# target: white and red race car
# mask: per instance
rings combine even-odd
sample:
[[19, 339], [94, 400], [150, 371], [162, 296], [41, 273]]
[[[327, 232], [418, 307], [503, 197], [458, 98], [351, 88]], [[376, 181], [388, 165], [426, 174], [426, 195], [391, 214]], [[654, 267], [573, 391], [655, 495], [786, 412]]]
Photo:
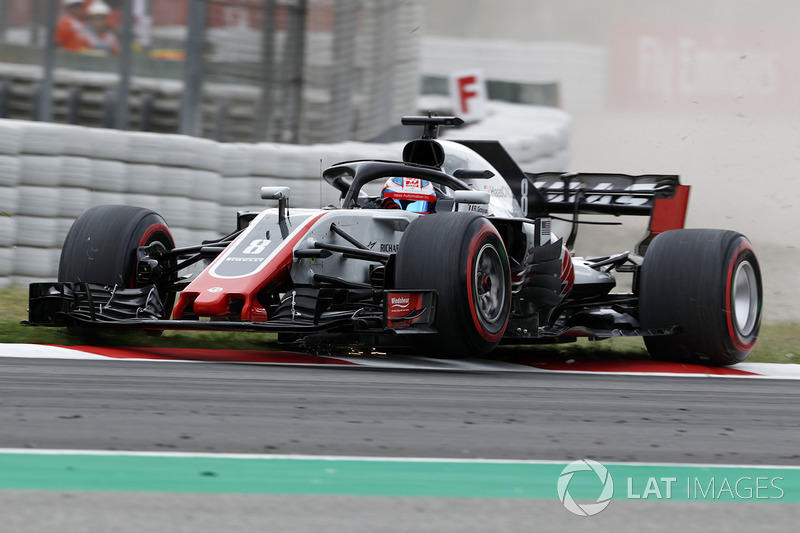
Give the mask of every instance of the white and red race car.
[[[753, 349], [760, 326], [762, 290], [759, 266], [749, 241], [740, 234], [725, 230], [683, 229], [689, 190], [676, 176], [523, 172], [497, 141], [449, 141], [437, 139], [439, 126], [459, 126], [459, 118], [435, 117], [404, 117], [404, 124], [423, 126], [423, 135], [405, 146], [402, 161], [353, 161], [336, 164], [324, 171], [324, 179], [341, 192], [340, 205], [319, 209], [290, 209], [290, 187], [263, 187], [261, 197], [279, 204], [259, 213], [239, 212], [237, 230], [223, 238], [177, 249], [164, 218], [147, 209], [127, 206], [101, 206], [88, 209], [74, 223], [63, 245], [57, 282], [31, 284], [29, 325], [165, 330], [169, 329], [274, 332], [281, 341], [305, 348], [403, 346], [435, 356], [466, 357], [489, 353], [500, 343], [523, 344], [562, 342], [584, 337], [643, 336], [651, 355], [657, 359], [725, 365], [743, 361]], [[584, 215], [649, 216], [648, 231], [631, 252], [614, 252], [602, 257], [580, 259], [572, 251], [579, 225], [589, 222]], [[619, 274], [632, 275], [630, 292], [615, 292]], [[558, 237], [550, 229], [555, 222], [569, 229]], [[186, 275], [187, 267], [207, 263], [200, 273]]]

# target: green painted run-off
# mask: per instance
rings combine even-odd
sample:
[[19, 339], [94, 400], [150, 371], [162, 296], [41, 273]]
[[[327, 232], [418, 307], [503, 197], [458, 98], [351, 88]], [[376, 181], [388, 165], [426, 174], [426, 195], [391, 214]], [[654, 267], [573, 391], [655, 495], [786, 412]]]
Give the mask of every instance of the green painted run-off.
[[[331, 458], [240, 458], [197, 456], [50, 454], [0, 453], [0, 489], [71, 491], [127, 491], [213, 493], [315, 494], [425, 497], [558, 499], [557, 480], [567, 463], [469, 461], [465, 462]], [[614, 481], [614, 499], [708, 501], [800, 502], [800, 469], [775, 467], [763, 468], [717, 466], [617, 464], [605, 464]], [[573, 498], [596, 498], [601, 487], [599, 479], [593, 472], [578, 472], [570, 480], [569, 491]], [[671, 485], [668, 499], [666, 485]]]

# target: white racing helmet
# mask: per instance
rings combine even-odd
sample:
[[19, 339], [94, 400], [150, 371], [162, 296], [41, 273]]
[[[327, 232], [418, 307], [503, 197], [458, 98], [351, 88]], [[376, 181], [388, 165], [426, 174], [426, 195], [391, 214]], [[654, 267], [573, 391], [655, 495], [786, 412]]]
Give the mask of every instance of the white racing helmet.
[[396, 177], [388, 179], [382, 190], [381, 196], [384, 208], [398, 208], [416, 213], [427, 214], [433, 212], [436, 200], [436, 193], [433, 186], [430, 181], [418, 178]]

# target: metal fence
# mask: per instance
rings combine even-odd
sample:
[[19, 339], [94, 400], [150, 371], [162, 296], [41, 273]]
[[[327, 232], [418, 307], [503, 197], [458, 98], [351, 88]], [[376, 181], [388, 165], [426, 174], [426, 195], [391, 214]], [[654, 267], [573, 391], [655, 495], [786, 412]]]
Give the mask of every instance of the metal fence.
[[259, 140], [304, 143], [339, 141], [350, 139], [368, 140], [376, 137], [396, 122], [401, 115], [414, 110], [419, 84], [418, 79], [422, 8], [419, 0], [208, 0], [205, 42], [208, 58], [204, 65], [207, 83], [217, 91], [226, 84], [239, 91], [250, 91], [255, 112], [243, 105], [244, 95], [239, 99], [239, 108], [219, 109], [220, 117], [210, 122], [226, 129], [222, 137], [246, 137], [249, 133]]
[[375, 139], [396, 123], [400, 115], [414, 111], [419, 85], [419, 51], [421, 39], [422, 0], [104, 0], [112, 10], [110, 20], [120, 47], [112, 53], [93, 50], [66, 51], [55, 44], [52, 31], [64, 13], [63, 0], [0, 0], [0, 116], [165, 133], [179, 132], [227, 141], [264, 141], [308, 143]]

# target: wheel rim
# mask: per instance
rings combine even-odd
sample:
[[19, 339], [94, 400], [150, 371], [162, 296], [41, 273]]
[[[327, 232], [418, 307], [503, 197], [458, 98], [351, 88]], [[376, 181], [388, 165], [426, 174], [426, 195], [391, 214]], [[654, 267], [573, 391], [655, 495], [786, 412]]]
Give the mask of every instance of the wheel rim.
[[503, 312], [505, 305], [507, 289], [502, 260], [496, 248], [490, 244], [486, 244], [480, 249], [475, 262], [473, 281], [473, 292], [475, 296], [475, 306], [479, 320], [485, 327], [496, 327], [504, 319]]
[[756, 272], [752, 264], [748, 261], [742, 261], [737, 267], [734, 275], [733, 284], [733, 302], [734, 322], [740, 335], [746, 337], [752, 334], [758, 317], [758, 310], [759, 292]]

